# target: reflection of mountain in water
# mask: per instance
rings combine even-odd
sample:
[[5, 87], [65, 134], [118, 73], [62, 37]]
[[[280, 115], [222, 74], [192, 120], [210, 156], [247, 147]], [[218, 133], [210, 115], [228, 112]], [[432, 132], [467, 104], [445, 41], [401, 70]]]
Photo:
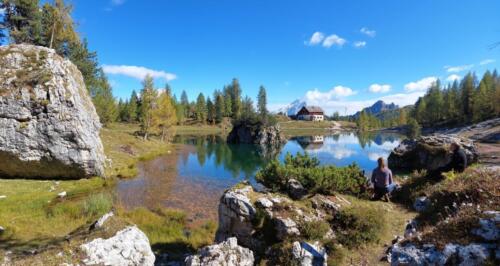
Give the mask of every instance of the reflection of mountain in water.
[[173, 140], [177, 143], [187, 144], [196, 147], [195, 152], [191, 152], [181, 159], [184, 164], [186, 163], [190, 154], [195, 154], [200, 165], [204, 166], [206, 161], [212, 159], [217, 167], [223, 166], [224, 169], [230, 172], [234, 177], [238, 177], [242, 172], [246, 178], [251, 178], [259, 168], [261, 168], [265, 163], [278, 156], [282, 147], [274, 148], [250, 144], [228, 144], [224, 138], [216, 135], [211, 135], [207, 136], [178, 136]]
[[395, 133], [390, 133], [370, 132], [359, 132], [357, 135], [359, 142], [360, 145], [363, 149], [366, 145], [367, 146], [369, 147], [374, 143], [380, 146], [383, 145], [388, 142], [391, 143], [399, 143], [400, 138], [401, 140], [401, 135], [399, 135]]

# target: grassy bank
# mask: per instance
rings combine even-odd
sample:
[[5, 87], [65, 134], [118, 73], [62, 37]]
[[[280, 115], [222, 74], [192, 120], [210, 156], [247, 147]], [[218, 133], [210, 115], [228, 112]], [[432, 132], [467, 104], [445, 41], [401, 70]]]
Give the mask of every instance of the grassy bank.
[[168, 153], [170, 148], [169, 144], [166, 142], [162, 142], [154, 137], [146, 141], [138, 136], [139, 126], [138, 124], [127, 124], [115, 123], [101, 130], [101, 139], [103, 143], [106, 156], [111, 160], [110, 165], [106, 169], [106, 176], [110, 177], [127, 178], [131, 178], [137, 175], [136, 163], [142, 160], [146, 160]]
[[[7, 196], [0, 200], [0, 225], [5, 228], [5, 232], [0, 235], [0, 249], [22, 249], [50, 243], [55, 239], [64, 237], [77, 228], [89, 223], [111, 209], [112, 201], [109, 190], [113, 185], [112, 181], [99, 178], [94, 178], [76, 181], [46, 181], [24, 180], [0, 180], [0, 195]], [[67, 196], [63, 199], [59, 199], [57, 194], [63, 191], [67, 192]]]

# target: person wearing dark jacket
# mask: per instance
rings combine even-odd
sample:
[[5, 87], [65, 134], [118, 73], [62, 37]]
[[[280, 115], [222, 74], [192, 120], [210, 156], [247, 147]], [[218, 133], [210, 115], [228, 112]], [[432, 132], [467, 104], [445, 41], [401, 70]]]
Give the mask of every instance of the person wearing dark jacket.
[[452, 159], [450, 165], [450, 170], [452, 169], [457, 172], [463, 172], [467, 167], [467, 157], [463, 149], [456, 143], [452, 143], [450, 147], [452, 152], [453, 152]]
[[378, 163], [378, 167], [374, 169], [372, 173], [371, 182], [374, 187], [374, 194], [373, 199], [378, 200], [384, 197], [388, 202], [389, 200], [388, 194], [389, 194], [397, 187], [394, 183], [393, 178], [392, 171], [386, 166], [383, 158], [378, 158], [377, 163]]

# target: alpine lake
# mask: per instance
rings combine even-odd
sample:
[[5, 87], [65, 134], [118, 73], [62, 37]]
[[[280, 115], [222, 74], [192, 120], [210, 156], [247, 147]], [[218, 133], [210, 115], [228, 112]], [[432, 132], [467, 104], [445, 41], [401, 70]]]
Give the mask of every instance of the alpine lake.
[[121, 180], [116, 187], [118, 200], [127, 209], [142, 207], [152, 209], [160, 206], [185, 211], [190, 222], [194, 223], [203, 222], [208, 220], [217, 221], [217, 214], [219, 199], [225, 190], [244, 180], [249, 181], [255, 188], [260, 186], [254, 178], [258, 170], [275, 157], [282, 161], [286, 154], [307, 153], [318, 158], [322, 164], [327, 165], [345, 166], [354, 163], [364, 170], [367, 177], [376, 166], [376, 160], [380, 157], [387, 158], [392, 150], [403, 140], [404, 136], [398, 134], [378, 132], [374, 133], [360, 134], [353, 132], [345, 132], [322, 135], [298, 136], [290, 137], [280, 150], [265, 151], [257, 145], [243, 144], [228, 144], [223, 136], [216, 135], [194, 136], [184, 135], [175, 136], [173, 140], [174, 148], [165, 155], [149, 161], [141, 162], [138, 166], [139, 172], [135, 179]]

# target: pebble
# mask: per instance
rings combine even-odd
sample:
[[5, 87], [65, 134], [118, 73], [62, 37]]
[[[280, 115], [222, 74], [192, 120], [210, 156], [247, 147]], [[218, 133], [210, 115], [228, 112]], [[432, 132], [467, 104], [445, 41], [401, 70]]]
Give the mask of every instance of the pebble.
[[63, 198], [67, 196], [67, 193], [68, 192], [64, 191], [58, 194], [58, 196], [59, 198]]

